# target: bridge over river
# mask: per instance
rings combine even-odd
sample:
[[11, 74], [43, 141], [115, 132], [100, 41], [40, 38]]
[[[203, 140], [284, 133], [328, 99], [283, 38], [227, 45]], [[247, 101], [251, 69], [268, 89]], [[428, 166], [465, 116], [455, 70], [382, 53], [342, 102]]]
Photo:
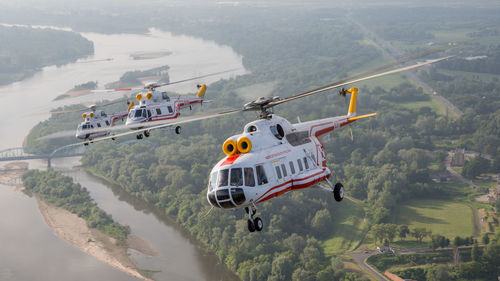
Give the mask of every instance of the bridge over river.
[[47, 159], [48, 167], [51, 168], [51, 159], [58, 158], [72, 157], [79, 156], [83, 156], [86, 148], [82, 145], [78, 146], [72, 145], [67, 145], [55, 149], [51, 154], [43, 153], [32, 148], [20, 147], [11, 148], [0, 150], [0, 161], [18, 161], [36, 159]]

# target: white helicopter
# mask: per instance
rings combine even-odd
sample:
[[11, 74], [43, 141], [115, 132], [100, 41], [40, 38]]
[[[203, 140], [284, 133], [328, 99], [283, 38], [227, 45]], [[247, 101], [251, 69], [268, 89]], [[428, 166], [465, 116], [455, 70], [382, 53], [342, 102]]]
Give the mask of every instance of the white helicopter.
[[[287, 102], [351, 84], [409, 70], [445, 60], [453, 56], [431, 60], [357, 79], [346, 79], [306, 92], [282, 99], [278, 97], [266, 98], [262, 97], [244, 105], [243, 109], [238, 109], [201, 116], [194, 116], [180, 120], [137, 130], [140, 132], [174, 126], [180, 124], [249, 111], [260, 111], [260, 119], [247, 124], [242, 133], [228, 138], [223, 144], [222, 149], [226, 156], [217, 163], [210, 172], [207, 194], [207, 201], [214, 207], [224, 209], [237, 209], [244, 208], [248, 215], [248, 230], [251, 232], [263, 230], [263, 221], [258, 217], [254, 218], [257, 209], [256, 205], [270, 199], [294, 190], [301, 189], [323, 183], [327, 184], [332, 190], [336, 201], [341, 201], [344, 197], [344, 186], [338, 181], [334, 186], [330, 180], [332, 174], [327, 165], [325, 153], [321, 138], [324, 135], [353, 123], [357, 120], [374, 116], [376, 113], [358, 116], [356, 106], [358, 89], [354, 87], [347, 91], [343, 89], [338, 93], [344, 96], [350, 92], [351, 97], [348, 111], [346, 115], [292, 124], [287, 120], [269, 112], [274, 106]], [[134, 132], [120, 133], [114, 137], [129, 135]], [[108, 136], [98, 140], [113, 138]], [[380, 66], [375, 71], [381, 70]], [[369, 71], [362, 74], [367, 75]]]
[[108, 129], [114, 126], [116, 121], [123, 118], [127, 116], [128, 112], [124, 111], [115, 113], [108, 115], [102, 110], [96, 110], [96, 105], [90, 105], [90, 111], [82, 114], [83, 121], [77, 128], [77, 130], [75, 135], [77, 139], [88, 141], [83, 144], [88, 145], [89, 141], [101, 137], [107, 136], [112, 132]]
[[[135, 105], [133, 101], [129, 103], [127, 119], [125, 125], [134, 130], [145, 128], [154, 126], [154, 122], [178, 118], [181, 113], [181, 109], [189, 107], [191, 109], [193, 104], [201, 104], [206, 100], [204, 99], [206, 88], [206, 84], [198, 85], [197, 86], [199, 90], [197, 96], [187, 96], [172, 98], [165, 92], [160, 92], [155, 89], [160, 85], [153, 85], [147, 86], [150, 91], [138, 93], [135, 97], [139, 104]], [[136, 135], [137, 139], [142, 139], [144, 134], [145, 138], [150, 136], [150, 130], [145, 130]], [[181, 134], [181, 126], [175, 126], [175, 134]], [[145, 124], [150, 122], [150, 124]]]
[[344, 186], [339, 182], [334, 185], [330, 182], [331, 172], [327, 166], [326, 155], [321, 139], [322, 136], [352, 123], [359, 119], [375, 116], [376, 113], [360, 116], [356, 115], [356, 104], [358, 89], [354, 87], [342, 93], [351, 93], [351, 99], [347, 115], [293, 124], [287, 120], [269, 112], [264, 106], [272, 103], [278, 99], [260, 99], [244, 106], [248, 109], [262, 108], [260, 119], [247, 124], [244, 128], [243, 133], [229, 138], [223, 144], [223, 151], [227, 156], [216, 164], [211, 171], [207, 194], [207, 198], [212, 206], [225, 209], [244, 208], [248, 214], [248, 228], [250, 232], [263, 230], [263, 222], [259, 217], [253, 218], [256, 211], [255, 205], [293, 190], [306, 188], [325, 181], [332, 189], [336, 202], [344, 198]]

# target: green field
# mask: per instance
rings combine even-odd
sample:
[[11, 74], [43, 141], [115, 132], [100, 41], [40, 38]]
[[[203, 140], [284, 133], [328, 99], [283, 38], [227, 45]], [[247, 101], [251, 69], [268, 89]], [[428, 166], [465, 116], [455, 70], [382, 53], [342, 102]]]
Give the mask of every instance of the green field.
[[429, 199], [427, 200], [416, 200], [408, 201], [401, 205], [396, 212], [397, 215], [396, 220], [397, 224], [407, 224], [411, 229], [421, 227], [431, 230], [433, 234], [439, 234], [447, 237], [451, 239], [457, 236], [466, 237], [474, 234], [473, 217], [472, 210], [465, 203], [453, 202], [442, 200], [437, 200]]
[[332, 231], [332, 235], [321, 243], [324, 249], [325, 256], [328, 256], [353, 249], [363, 237], [364, 232], [364, 228], [366, 224], [364, 218], [364, 211], [361, 206], [346, 198], [338, 206], [332, 214], [332, 216], [335, 222]]

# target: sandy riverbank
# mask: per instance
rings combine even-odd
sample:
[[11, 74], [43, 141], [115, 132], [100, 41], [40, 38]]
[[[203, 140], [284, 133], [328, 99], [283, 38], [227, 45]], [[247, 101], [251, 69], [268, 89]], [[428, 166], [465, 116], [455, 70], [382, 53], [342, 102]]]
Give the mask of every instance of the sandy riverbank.
[[116, 245], [116, 240], [104, 234], [98, 230], [87, 227], [86, 221], [74, 214], [64, 209], [53, 206], [40, 199], [38, 196], [35, 196], [39, 206], [40, 211], [47, 225], [54, 229], [55, 234], [69, 243], [99, 260], [108, 264], [130, 275], [143, 280], [152, 280], [141, 275], [136, 267], [128, 256], [126, 247]]
[[[143, 280], [154, 281], [142, 275], [130, 258], [127, 253], [128, 248], [133, 249], [147, 255], [156, 256], [157, 252], [152, 249], [148, 242], [135, 235], [129, 235], [126, 242], [126, 246], [116, 245], [116, 239], [110, 237], [96, 229], [89, 228], [85, 220], [66, 210], [47, 203], [35, 195], [34, 197], [38, 203], [39, 209], [47, 225], [53, 229], [55, 234], [75, 247], [99, 260], [108, 264], [127, 274]], [[15, 162], [7, 164], [0, 169], [0, 183], [7, 184], [15, 182], [19, 183], [21, 175], [28, 169], [28, 163], [22, 162]], [[21, 185], [15, 184], [19, 190], [23, 189]]]

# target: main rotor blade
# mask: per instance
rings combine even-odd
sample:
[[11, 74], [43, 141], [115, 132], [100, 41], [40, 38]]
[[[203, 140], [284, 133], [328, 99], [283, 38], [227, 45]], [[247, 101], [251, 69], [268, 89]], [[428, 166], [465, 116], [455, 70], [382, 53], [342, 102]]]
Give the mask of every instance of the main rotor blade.
[[154, 85], [153, 84], [154, 88], [159, 87], [186, 82], [194, 80], [208, 77], [231, 72], [242, 69], [240, 68], [235, 68], [233, 69], [228, 70], [212, 73], [208, 74], [190, 78], [179, 80], [173, 82], [163, 83]]
[[[53, 114], [71, 113], [73, 112], [80, 112], [88, 110], [91, 110], [88, 106], [87, 107], [80, 109], [69, 110], [55, 111], [51, 111], [48, 113]], [[100, 108], [115, 104], [123, 102], [127, 100], [128, 99], [120, 99], [114, 101], [102, 104], [96, 105], [96, 108]], [[42, 114], [41, 112], [40, 114]], [[44, 112], [43, 114], [45, 114]]]
[[[368, 75], [395, 66], [405, 63], [409, 61], [413, 60], [432, 54], [446, 50], [452, 47], [447, 45], [423, 51], [414, 55], [409, 56], [387, 64], [370, 69], [352, 76], [337, 81], [324, 86], [323, 87], [329, 86], [344, 82]], [[466, 41], [461, 42], [457, 42], [458, 45]], [[452, 45], [455, 46], [457, 45]]]
[[312, 95], [343, 86], [380, 77], [409, 70], [427, 65], [448, 59], [454, 56], [449, 56], [437, 59], [436, 59], [399, 68], [381, 73], [357, 79], [339, 83], [327, 85], [319, 88], [302, 93], [298, 94], [294, 96], [282, 99], [277, 101], [271, 102], [264, 106], [265, 109], [290, 101]]

